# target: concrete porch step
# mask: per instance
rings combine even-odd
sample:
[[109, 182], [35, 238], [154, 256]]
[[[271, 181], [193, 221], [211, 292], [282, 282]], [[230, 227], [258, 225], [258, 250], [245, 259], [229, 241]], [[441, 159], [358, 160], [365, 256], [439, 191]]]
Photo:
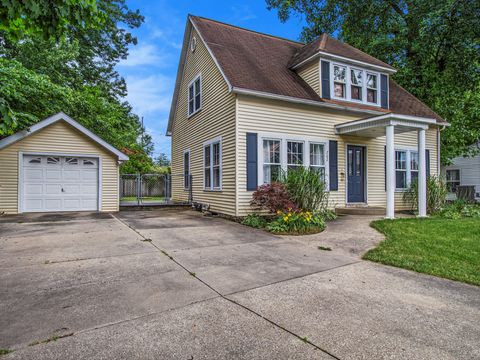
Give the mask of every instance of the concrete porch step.
[[383, 207], [367, 206], [354, 206], [350, 207], [339, 207], [335, 208], [335, 211], [337, 215], [385, 215], [386, 211], [387, 210]]

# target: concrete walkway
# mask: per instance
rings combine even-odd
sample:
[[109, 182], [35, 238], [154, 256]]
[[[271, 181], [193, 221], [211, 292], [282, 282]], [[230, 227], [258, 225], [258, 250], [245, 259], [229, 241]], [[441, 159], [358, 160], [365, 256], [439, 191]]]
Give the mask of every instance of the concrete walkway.
[[[478, 342], [480, 335], [480, 289], [476, 287], [358, 260], [359, 253], [380, 239], [366, 233], [368, 221], [347, 217], [331, 224], [325, 234], [298, 238], [279, 237], [216, 218], [206, 218], [195, 212], [177, 211], [124, 212], [114, 216], [80, 214], [55, 217], [0, 218], [0, 348], [15, 349], [6, 359], [330, 359], [384, 358], [393, 359], [470, 359], [480, 357]], [[357, 237], [351, 233], [351, 240], [339, 239], [342, 227], [363, 226]], [[318, 251], [317, 244], [328, 244], [334, 251]]]

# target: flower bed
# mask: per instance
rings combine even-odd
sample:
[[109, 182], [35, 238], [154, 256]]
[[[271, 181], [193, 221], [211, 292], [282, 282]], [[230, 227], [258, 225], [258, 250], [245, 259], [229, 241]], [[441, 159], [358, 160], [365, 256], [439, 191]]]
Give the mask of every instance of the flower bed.
[[328, 209], [328, 194], [325, 185], [318, 172], [302, 168], [288, 172], [280, 182], [262, 185], [253, 194], [251, 205], [256, 208], [269, 211], [269, 216], [262, 216], [254, 212], [243, 219], [242, 224], [257, 228], [263, 228], [272, 233], [286, 235], [301, 235], [317, 233], [325, 229], [327, 220], [331, 220], [336, 217], [334, 212]]

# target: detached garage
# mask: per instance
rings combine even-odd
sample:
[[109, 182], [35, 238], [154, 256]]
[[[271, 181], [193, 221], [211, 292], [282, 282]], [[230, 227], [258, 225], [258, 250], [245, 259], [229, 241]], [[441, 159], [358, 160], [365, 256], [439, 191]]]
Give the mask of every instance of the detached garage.
[[27, 129], [0, 140], [0, 213], [79, 211], [118, 211], [119, 201], [119, 165], [124, 161], [129, 160], [127, 156], [63, 113], [59, 113], [38, 123]]

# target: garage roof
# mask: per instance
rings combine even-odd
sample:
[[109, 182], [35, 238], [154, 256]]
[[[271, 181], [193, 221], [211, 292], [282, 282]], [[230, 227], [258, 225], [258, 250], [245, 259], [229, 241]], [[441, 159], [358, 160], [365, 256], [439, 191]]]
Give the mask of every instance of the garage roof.
[[120, 161], [127, 161], [129, 157], [114, 147], [74, 120], [63, 112], [60, 112], [47, 118], [24, 130], [18, 132], [1, 140], [0, 141], [0, 150], [29, 136], [37, 132], [46, 127], [59, 121], [64, 121], [89, 138], [96, 143], [117, 156]]

